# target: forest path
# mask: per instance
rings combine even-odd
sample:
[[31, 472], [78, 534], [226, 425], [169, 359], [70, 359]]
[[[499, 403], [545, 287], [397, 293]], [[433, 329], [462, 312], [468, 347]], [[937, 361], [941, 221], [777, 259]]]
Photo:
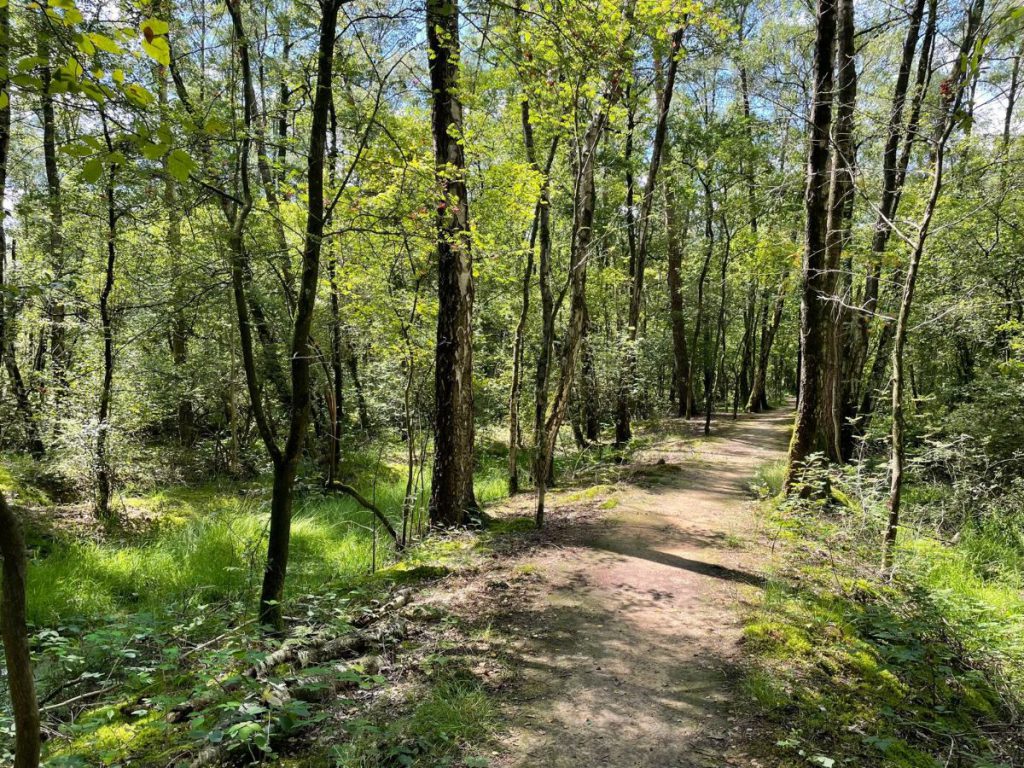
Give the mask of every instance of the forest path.
[[756, 766], [761, 764], [743, 751], [749, 725], [732, 713], [739, 675], [742, 601], [759, 599], [767, 550], [754, 518], [749, 487], [758, 465], [783, 457], [792, 416], [788, 409], [714, 424], [711, 438], [697, 437], [702, 424], [673, 421], [677, 434], [641, 454], [629, 473], [590, 514], [574, 514], [570, 505], [555, 504], [549, 513], [552, 523], [540, 546], [505, 568], [507, 582], [490, 580], [490, 590], [512, 591], [493, 601], [489, 624], [507, 638], [504, 650], [517, 672], [515, 685], [499, 697], [506, 733], [489, 764], [503, 768], [560, 768], [564, 766], [642, 767]]

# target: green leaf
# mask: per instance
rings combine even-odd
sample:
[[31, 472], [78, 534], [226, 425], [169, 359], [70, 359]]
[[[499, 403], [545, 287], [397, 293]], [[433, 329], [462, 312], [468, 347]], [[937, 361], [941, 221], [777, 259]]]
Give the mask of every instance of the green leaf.
[[144, 20], [140, 26], [140, 30], [146, 35], [148, 29], [150, 34], [155, 36], [167, 34], [169, 30], [169, 26], [167, 22], [154, 18]]
[[103, 173], [104, 167], [103, 162], [97, 158], [93, 158], [85, 163], [82, 172], [84, 180], [89, 183], [94, 183], [99, 180]]
[[163, 157], [168, 152], [169, 146], [166, 144], [161, 144], [145, 143], [141, 148], [142, 153], [145, 158], [151, 160], [157, 160]]
[[166, 39], [161, 37], [155, 37], [152, 42], [143, 39], [142, 46], [146, 53], [153, 59], [163, 66], [169, 66], [170, 62], [170, 52], [169, 45]]
[[96, 50], [95, 46], [89, 36], [79, 34], [75, 34], [75, 45], [80, 52], [88, 56], [94, 55]]
[[168, 154], [166, 162], [167, 166], [167, 170], [177, 181], [182, 182], [187, 180], [191, 172], [196, 167], [194, 162], [187, 152], [181, 149], [176, 149]]
[[114, 40], [100, 33], [89, 33], [88, 37], [97, 49], [113, 54], [121, 54], [123, 50]]
[[124, 89], [125, 95], [133, 102], [140, 106], [145, 107], [153, 103], [154, 99], [153, 95], [144, 87], [137, 83], [132, 83]]

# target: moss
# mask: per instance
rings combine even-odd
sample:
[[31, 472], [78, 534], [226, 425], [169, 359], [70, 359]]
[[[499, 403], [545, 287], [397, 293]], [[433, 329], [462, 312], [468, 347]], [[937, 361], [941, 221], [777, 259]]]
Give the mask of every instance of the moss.
[[398, 584], [405, 584], [442, 578], [451, 572], [449, 568], [443, 565], [433, 564], [414, 564], [403, 561], [378, 572], [379, 578]]
[[532, 531], [536, 529], [535, 519], [531, 516], [517, 516], [513, 517], [496, 517], [492, 519], [487, 528], [487, 533], [498, 534], [505, 534], [522, 533]]
[[158, 764], [181, 749], [182, 743], [172, 743], [169, 739], [169, 729], [158, 711], [151, 711], [133, 720], [121, 714], [117, 707], [106, 706], [95, 709], [83, 716], [72, 729], [76, 734], [70, 742], [60, 743], [58, 747], [46, 755], [48, 764], [72, 763], [75, 758], [84, 759], [89, 766], [113, 766], [130, 762], [134, 764]]

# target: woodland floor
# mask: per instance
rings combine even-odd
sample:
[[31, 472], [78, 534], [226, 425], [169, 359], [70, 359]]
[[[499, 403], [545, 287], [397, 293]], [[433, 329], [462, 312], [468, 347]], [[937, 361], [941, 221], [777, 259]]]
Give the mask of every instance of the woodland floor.
[[[615, 486], [603, 486], [598, 493], [562, 494], [549, 513], [550, 524], [543, 534], [522, 537], [506, 551], [497, 550], [482, 569], [448, 580], [425, 599], [475, 627], [483, 641], [464, 649], [476, 657], [498, 657], [512, 673], [510, 683], [495, 686], [502, 733], [487, 758], [494, 768], [579, 766], [684, 768], [763, 765], [749, 751], [755, 725], [738, 705], [743, 607], [758, 599], [770, 551], [754, 516], [750, 483], [758, 466], [782, 457], [792, 415], [783, 410], [714, 423], [711, 438], [699, 436], [702, 423], [671, 422], [672, 435], [641, 453]], [[504, 504], [498, 514], [525, 515], [530, 499]], [[486, 660], [476, 674], [487, 677]]]

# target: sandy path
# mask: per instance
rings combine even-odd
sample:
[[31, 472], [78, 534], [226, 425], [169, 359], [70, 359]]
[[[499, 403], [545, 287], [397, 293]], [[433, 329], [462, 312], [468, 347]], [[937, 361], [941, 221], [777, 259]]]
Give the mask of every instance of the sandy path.
[[[519, 674], [502, 702], [508, 733], [491, 764], [501, 768], [622, 767], [759, 766], [743, 752], [745, 724], [731, 713], [738, 675], [740, 600], [757, 598], [765, 553], [751, 514], [749, 483], [758, 465], [782, 456], [791, 415], [787, 411], [729, 421], [708, 440], [683, 437], [663, 442], [641, 457], [630, 482], [620, 483], [611, 494], [615, 507], [554, 528], [541, 546], [507, 567], [517, 599], [504, 599], [493, 617], [509, 642], [505, 648]], [[558, 505], [549, 514], [558, 521]]]

